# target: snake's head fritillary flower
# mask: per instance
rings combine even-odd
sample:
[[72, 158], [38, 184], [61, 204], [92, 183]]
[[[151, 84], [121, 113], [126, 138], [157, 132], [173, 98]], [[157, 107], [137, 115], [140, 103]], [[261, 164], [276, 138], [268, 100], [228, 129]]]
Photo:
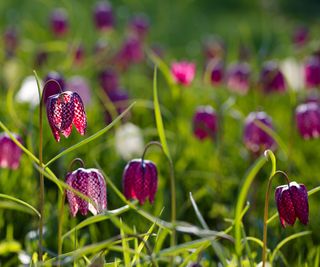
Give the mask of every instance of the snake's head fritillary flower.
[[308, 103], [300, 104], [296, 109], [295, 115], [296, 123], [298, 130], [300, 134], [304, 139], [317, 138], [320, 136], [320, 107], [318, 103], [314, 102], [310, 102]]
[[7, 56], [13, 56], [17, 47], [19, 42], [18, 39], [18, 34], [16, 28], [15, 28], [11, 26], [7, 28], [6, 29], [3, 36], [4, 40], [4, 44]]
[[302, 224], [308, 225], [309, 217], [308, 193], [306, 188], [303, 184], [299, 184], [295, 182], [290, 182], [289, 185], [283, 185], [276, 188], [275, 194], [275, 198], [281, 224], [284, 228], [287, 225], [294, 225], [296, 218], [298, 218]]
[[157, 189], [158, 178], [157, 177], [157, 168], [155, 164], [151, 161], [139, 159], [134, 159], [129, 162], [126, 166], [123, 173], [123, 186], [124, 194], [127, 199], [137, 199], [141, 205], [145, 202], [148, 197], [150, 203], [153, 203]]
[[[65, 90], [65, 80], [63, 76], [59, 73], [55, 71], [50, 71], [44, 79], [45, 88], [43, 98], [45, 104], [47, 101], [48, 97], [59, 93]], [[49, 80], [53, 80], [57, 82], [51, 82], [47, 83]]]
[[104, 211], [107, 207], [107, 196], [106, 183], [104, 177], [98, 169], [88, 169], [80, 168], [66, 175], [66, 182], [69, 186], [78, 191], [92, 200], [95, 205], [83, 199], [70, 190], [67, 190], [67, 198], [69, 203], [70, 209], [72, 216], [76, 216], [76, 215], [79, 210], [82, 215], [87, 215], [88, 211], [95, 215]]
[[73, 48], [73, 51], [74, 63], [78, 65], [81, 65], [84, 59], [85, 55], [85, 50], [83, 45], [81, 44], [77, 45], [77, 46]]
[[85, 112], [83, 103], [80, 97], [76, 92], [66, 91], [59, 94], [56, 94], [49, 97], [46, 104], [48, 121], [51, 128], [53, 134], [57, 142], [61, 141], [60, 140], [60, 133], [67, 137], [71, 134], [72, 128], [73, 123], [77, 130], [81, 135], [84, 135], [86, 130], [87, 124], [87, 120]]
[[[16, 145], [6, 133], [0, 133], [0, 168], [3, 168], [16, 169], [19, 167], [20, 163], [20, 159], [22, 154], [22, 150]], [[21, 137], [16, 134], [13, 134], [16, 139], [21, 143], [22, 143], [22, 141]]]
[[193, 130], [194, 134], [198, 139], [203, 140], [206, 138], [214, 138], [216, 134], [218, 126], [217, 120], [217, 116], [215, 110], [210, 106], [201, 106], [197, 108], [193, 118]]
[[305, 84], [307, 88], [315, 88], [319, 86], [320, 84], [320, 58], [318, 55], [314, 55], [310, 57], [306, 61], [304, 69]]
[[141, 40], [144, 38], [148, 31], [150, 26], [148, 17], [144, 14], [140, 14], [133, 17], [130, 23], [130, 28], [134, 35], [135, 35]]
[[277, 63], [273, 61], [269, 61], [263, 64], [261, 73], [260, 77], [260, 81], [263, 91], [263, 92], [267, 93], [274, 92], [282, 92], [286, 91], [286, 84], [284, 76], [279, 68]]
[[309, 29], [307, 27], [303, 26], [299, 26], [294, 30], [293, 37], [293, 41], [296, 46], [300, 47], [304, 45], [308, 42], [309, 36]]
[[246, 63], [239, 63], [230, 66], [227, 72], [226, 79], [227, 85], [230, 90], [238, 93], [243, 95], [247, 93], [249, 89], [250, 83], [250, 66]]
[[173, 78], [176, 83], [186, 86], [190, 85], [193, 80], [195, 76], [196, 69], [196, 65], [194, 63], [186, 61], [182, 61], [178, 62], [173, 62], [171, 65], [171, 73]]
[[226, 48], [224, 41], [218, 36], [209, 36], [204, 42], [204, 54], [207, 60], [218, 59], [222, 59], [224, 56]]
[[50, 21], [51, 25], [51, 29], [55, 36], [60, 37], [64, 36], [67, 32], [69, 27], [68, 16], [66, 10], [62, 8], [57, 8], [52, 11]]
[[93, 15], [96, 28], [101, 31], [111, 29], [114, 25], [114, 17], [112, 7], [110, 3], [106, 1], [101, 1], [97, 3], [94, 8], [94, 13]]
[[35, 55], [34, 61], [34, 65], [36, 69], [39, 69], [40, 68], [47, 63], [49, 54], [48, 53], [46, 50], [41, 49], [37, 51]]
[[120, 50], [116, 56], [115, 59], [115, 64], [119, 65], [121, 69], [125, 70], [132, 64], [136, 64], [141, 62], [144, 59], [143, 44], [137, 37], [131, 36], [124, 41]]
[[271, 117], [264, 112], [260, 111], [261, 112], [251, 112], [247, 117], [245, 121], [244, 132], [243, 139], [246, 146], [251, 152], [256, 153], [260, 153], [268, 149], [274, 150], [277, 146], [275, 140], [266, 132], [258, 126], [258, 122], [263, 123], [267, 128], [273, 129]]
[[[37, 106], [39, 103], [39, 95], [37, 87], [37, 83], [34, 76], [27, 76], [22, 82], [21, 86], [18, 92], [15, 97], [15, 100], [19, 103], [27, 103], [31, 105], [33, 107]], [[42, 88], [42, 84], [40, 84], [40, 88]]]
[[99, 75], [99, 81], [100, 85], [107, 94], [108, 94], [115, 91], [119, 88], [119, 80], [118, 75], [116, 71], [110, 68], [103, 70]]
[[284, 60], [280, 63], [280, 68], [284, 75], [289, 86], [294, 90], [298, 90], [303, 88], [304, 86], [304, 70], [303, 65], [293, 58], [288, 58]]
[[[125, 90], [118, 88], [117, 90], [110, 92], [107, 94], [110, 100], [113, 104], [117, 112], [117, 114], [112, 114], [114, 115], [118, 115], [122, 113], [128, 106], [129, 95], [128, 94]], [[105, 115], [105, 119], [107, 124], [108, 124], [115, 118], [112, 118], [110, 113], [107, 111]], [[123, 119], [124, 121], [128, 118], [129, 114], [128, 112]]]
[[222, 60], [218, 59], [213, 59], [209, 61], [207, 65], [207, 70], [208, 70], [210, 74], [210, 78], [211, 84], [215, 86], [220, 85], [224, 78], [224, 64]]

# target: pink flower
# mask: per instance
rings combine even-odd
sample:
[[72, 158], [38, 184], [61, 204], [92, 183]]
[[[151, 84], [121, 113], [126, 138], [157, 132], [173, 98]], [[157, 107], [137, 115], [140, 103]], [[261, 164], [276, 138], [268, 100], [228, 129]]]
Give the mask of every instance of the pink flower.
[[194, 63], [185, 61], [180, 61], [182, 62], [176, 62], [172, 63], [171, 68], [171, 73], [176, 83], [184, 85], [184, 86], [188, 86], [193, 80], [195, 76], [196, 66]]
[[[22, 152], [22, 151], [10, 138], [6, 133], [1, 133], [0, 136], [0, 168], [18, 169], [16, 168], [18, 168], [20, 164], [20, 160]], [[22, 141], [21, 137], [15, 134], [14, 133], [15, 138], [19, 140], [20, 144]]]

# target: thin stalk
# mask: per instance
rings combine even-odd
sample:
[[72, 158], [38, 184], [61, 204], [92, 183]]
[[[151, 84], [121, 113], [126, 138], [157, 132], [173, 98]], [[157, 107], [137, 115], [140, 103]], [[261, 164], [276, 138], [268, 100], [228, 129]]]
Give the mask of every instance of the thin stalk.
[[58, 229], [58, 265], [56, 266], [60, 267], [60, 259], [59, 257], [62, 253], [62, 232], [64, 216], [64, 212], [65, 200], [66, 194], [64, 190], [63, 193], [62, 192], [60, 201], [61, 200], [59, 212]]

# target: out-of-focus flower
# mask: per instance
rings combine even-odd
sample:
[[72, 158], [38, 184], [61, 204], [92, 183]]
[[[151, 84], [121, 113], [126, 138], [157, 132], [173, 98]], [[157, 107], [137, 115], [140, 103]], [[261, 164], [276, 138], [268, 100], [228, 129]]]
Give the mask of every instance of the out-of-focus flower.
[[320, 84], [320, 57], [317, 55], [313, 55], [308, 58], [305, 64], [304, 70], [305, 78], [305, 84], [307, 88], [315, 88], [319, 86]]
[[224, 57], [226, 48], [225, 45], [224, 41], [218, 36], [209, 36], [204, 42], [204, 54], [207, 60], [217, 59], [221, 59]]
[[105, 1], [101, 1], [97, 3], [94, 8], [94, 12], [93, 16], [96, 28], [99, 30], [106, 30], [111, 29], [114, 25], [114, 18], [111, 4], [109, 2]]
[[196, 137], [201, 140], [203, 140], [207, 138], [211, 138], [212, 140], [215, 136], [217, 131], [218, 126], [217, 117], [215, 110], [210, 106], [199, 106], [196, 110], [196, 111], [193, 117], [193, 132]]
[[72, 128], [73, 123], [77, 130], [81, 135], [84, 135], [86, 130], [87, 124], [87, 120], [86, 115], [84, 109], [83, 103], [80, 97], [76, 92], [66, 91], [61, 93], [50, 96], [47, 100], [47, 115], [49, 124], [51, 128], [53, 134], [57, 142], [61, 141], [60, 140], [60, 133], [67, 137], [71, 134]]
[[134, 16], [130, 22], [130, 28], [133, 34], [138, 37], [138, 39], [142, 40], [148, 32], [150, 24], [149, 21], [148, 17], [144, 14], [140, 14], [135, 16]]
[[115, 61], [115, 63], [121, 67], [122, 69], [126, 69], [127, 68], [132, 64], [140, 63], [144, 58], [143, 46], [139, 39], [135, 37], [128, 37], [124, 42], [120, 50], [116, 56]]
[[85, 53], [84, 46], [81, 44], [77, 45], [73, 50], [74, 56], [74, 63], [78, 65], [82, 64], [82, 63], [84, 59]]
[[[0, 133], [0, 167], [3, 168], [16, 169], [19, 167], [20, 163], [20, 159], [22, 154], [22, 150], [16, 145], [6, 133]], [[22, 144], [22, 140], [20, 136], [16, 134], [13, 134], [16, 139]]]
[[142, 206], [148, 197], [150, 203], [153, 203], [157, 189], [158, 178], [157, 175], [157, 167], [152, 161], [139, 159], [134, 159], [129, 162], [126, 166], [123, 173], [123, 188], [124, 194], [127, 199], [138, 199]]
[[300, 134], [304, 139], [317, 138], [320, 136], [320, 107], [318, 103], [313, 102], [309, 102], [309, 103], [300, 104], [296, 109], [295, 115], [296, 123], [298, 130]]
[[73, 76], [67, 81], [67, 85], [66, 86], [70, 91], [78, 93], [82, 100], [85, 106], [86, 106], [90, 103], [91, 97], [91, 90], [89, 86], [88, 81], [84, 78], [80, 76]]
[[99, 75], [99, 81], [100, 85], [107, 94], [112, 93], [110, 92], [116, 91], [119, 87], [119, 80], [118, 75], [116, 71], [110, 68], [103, 70]]
[[[47, 75], [44, 80], [44, 85], [45, 83], [46, 87], [43, 93], [44, 94], [43, 97], [45, 103], [46, 103], [49, 96], [54, 95], [60, 93], [65, 90], [65, 80], [63, 76], [59, 73], [55, 71], [50, 71]], [[53, 82], [51, 83], [46, 83], [50, 80], [54, 80], [58, 83]]]
[[[113, 115], [117, 115], [122, 113], [128, 106], [128, 102], [129, 98], [128, 93], [124, 90], [118, 88], [117, 90], [110, 92], [107, 94], [110, 100], [113, 104], [116, 110], [117, 114], [113, 114]], [[105, 115], [105, 119], [107, 124], [108, 124], [115, 118], [112, 118], [111, 114], [107, 111]], [[128, 114], [122, 119], [126, 120], [128, 118], [129, 114]]]
[[220, 84], [223, 80], [224, 76], [224, 64], [222, 60], [218, 59], [212, 59], [207, 63], [206, 68], [206, 73], [208, 73], [208, 78], [210, 81], [212, 85], [216, 86]]
[[195, 76], [196, 69], [196, 65], [194, 63], [186, 61], [182, 61], [178, 62], [173, 62], [171, 65], [171, 74], [175, 82], [182, 85], [186, 86], [190, 85], [193, 80]]
[[250, 83], [250, 66], [246, 63], [238, 63], [230, 66], [227, 72], [226, 79], [227, 85], [230, 90], [238, 93], [243, 95], [247, 93], [249, 89]]
[[293, 37], [293, 42], [296, 46], [300, 47], [304, 45], [308, 42], [309, 38], [309, 29], [307, 27], [303, 26], [299, 26], [294, 30]]
[[277, 145], [274, 139], [262, 129], [258, 125], [256, 122], [259, 122], [263, 124], [268, 128], [273, 129], [272, 123], [272, 119], [264, 112], [251, 112], [245, 120], [244, 132], [243, 139], [247, 149], [254, 153], [261, 153], [267, 149], [274, 150]]
[[298, 218], [302, 224], [308, 224], [309, 217], [308, 193], [306, 188], [303, 184], [299, 184], [295, 182], [290, 182], [289, 185], [277, 186], [275, 193], [275, 198], [281, 224], [284, 228], [287, 224], [292, 226], [295, 222], [296, 218]]
[[[37, 84], [34, 76], [27, 76], [23, 81], [19, 90], [15, 97], [15, 100], [19, 103], [28, 103], [32, 106], [34, 107], [38, 105], [39, 103], [39, 96]], [[40, 83], [40, 88], [42, 88], [42, 86]]]
[[284, 77], [282, 73], [279, 68], [277, 63], [273, 61], [268, 61], [263, 64], [261, 73], [260, 77], [260, 81], [262, 88], [265, 93], [276, 92], [282, 92], [286, 91], [286, 85]]
[[70, 190], [67, 190], [67, 197], [69, 204], [71, 213], [74, 218], [79, 210], [82, 215], [87, 215], [88, 211], [95, 215], [104, 211], [107, 207], [107, 196], [106, 183], [104, 177], [98, 169], [88, 169], [80, 168], [66, 175], [66, 182], [69, 186], [78, 191], [92, 200], [95, 205], [92, 204], [83, 199]]
[[288, 84], [292, 89], [297, 90], [302, 89], [304, 85], [303, 80], [304, 82], [304, 77], [303, 68], [302, 64], [300, 64], [293, 58], [288, 58], [281, 62], [280, 67], [281, 70], [285, 77]]
[[18, 45], [18, 35], [16, 29], [13, 27], [7, 27], [4, 33], [3, 39], [4, 37], [4, 43], [5, 49], [7, 56], [13, 56]]
[[129, 122], [127, 122], [119, 127], [116, 131], [115, 136], [115, 146], [117, 151], [121, 156], [123, 159], [127, 160], [132, 159], [132, 158], [142, 154], [144, 149], [144, 144], [142, 132], [141, 132], [140, 128], [133, 124]]
[[62, 8], [57, 8], [52, 11], [50, 19], [51, 27], [51, 29], [54, 35], [58, 37], [60, 37], [64, 36], [67, 32], [69, 27], [68, 16], [66, 10]]
[[48, 52], [44, 50], [40, 49], [42, 50], [38, 50], [35, 55], [34, 64], [35, 68], [40, 68], [47, 62], [48, 58]]

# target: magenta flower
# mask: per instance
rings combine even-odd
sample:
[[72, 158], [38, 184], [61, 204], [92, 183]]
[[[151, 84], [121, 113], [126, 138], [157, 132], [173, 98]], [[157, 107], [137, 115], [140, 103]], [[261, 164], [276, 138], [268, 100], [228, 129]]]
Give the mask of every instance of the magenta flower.
[[263, 65], [260, 77], [260, 81], [262, 88], [265, 93], [276, 92], [282, 92], [286, 91], [286, 85], [284, 76], [280, 70], [277, 64], [273, 61], [268, 61]]
[[[107, 94], [109, 98], [113, 104], [118, 114], [115, 115], [117, 115], [121, 114], [128, 106], [128, 102], [129, 98], [128, 94], [125, 90], [117, 88], [118, 89], [108, 93]], [[105, 119], [107, 124], [111, 123], [112, 119], [111, 115], [108, 110], [105, 114]], [[125, 120], [128, 118], [129, 114], [128, 114], [122, 119]]]
[[87, 215], [88, 211], [95, 215], [104, 211], [107, 207], [107, 200], [106, 183], [104, 178], [100, 171], [92, 168], [90, 169], [79, 168], [71, 173], [68, 173], [66, 177], [66, 183], [71, 187], [76, 190], [80, 192], [91, 199], [95, 205], [93, 205], [80, 197], [73, 192], [67, 189], [67, 197], [69, 204], [71, 213], [73, 217], [77, 215], [78, 209], [82, 215]]
[[94, 9], [94, 21], [97, 29], [102, 31], [103, 30], [107, 30], [113, 27], [114, 25], [114, 18], [111, 4], [109, 2], [105, 1], [101, 1], [97, 3]]
[[250, 66], [246, 63], [239, 63], [230, 66], [227, 72], [227, 76], [226, 81], [227, 79], [227, 85], [229, 89], [240, 94], [245, 94], [248, 92], [250, 84]]
[[274, 150], [277, 146], [275, 141], [272, 137], [259, 127], [255, 122], [258, 121], [262, 123], [269, 128], [273, 129], [272, 123], [272, 119], [264, 112], [251, 112], [247, 117], [245, 121], [244, 134], [243, 139], [246, 146], [248, 150], [252, 151], [254, 153], [260, 153], [268, 149]]
[[147, 160], [138, 159], [134, 159], [129, 162], [126, 166], [123, 173], [123, 186], [124, 194], [127, 199], [138, 199], [142, 206], [148, 197], [150, 203], [153, 203], [154, 199], [157, 189], [157, 180], [158, 182], [157, 173], [157, 169], [156, 165], [152, 162]]
[[[22, 150], [14, 143], [6, 133], [0, 133], [0, 167], [3, 168], [16, 169], [19, 167], [20, 163], [20, 159], [22, 154]], [[16, 139], [21, 143], [22, 143], [22, 141], [21, 137], [15, 134], [13, 134]]]
[[83, 45], [81, 44], [79, 44], [79, 45], [75, 47], [73, 52], [74, 54], [74, 63], [78, 65], [82, 64], [83, 61], [85, 56], [85, 50]]
[[51, 25], [51, 29], [55, 36], [60, 37], [64, 36], [67, 32], [69, 27], [68, 16], [66, 10], [62, 9], [63, 8], [59, 8], [52, 11], [50, 21]]
[[126, 69], [132, 64], [139, 63], [143, 60], [144, 57], [143, 46], [139, 39], [135, 37], [128, 37], [124, 42], [120, 50], [116, 56], [115, 59], [115, 63], [119, 65], [120, 67], [121, 68], [125, 70]]
[[209, 36], [204, 42], [204, 54], [207, 60], [218, 59], [219, 59], [223, 58], [225, 53], [226, 47], [224, 41], [218, 36]]
[[119, 80], [117, 72], [115, 70], [108, 68], [110, 69], [106, 69], [99, 73], [99, 81], [100, 85], [107, 94], [117, 90], [119, 86]]
[[302, 184], [298, 184], [295, 182], [290, 182], [290, 185], [277, 186], [275, 193], [275, 198], [279, 215], [280, 221], [282, 226], [286, 228], [286, 224], [291, 225], [295, 223], [296, 218], [298, 218], [302, 224], [308, 224], [309, 211], [308, 198], [308, 193], [306, 187]]
[[213, 59], [210, 61], [209, 62], [207, 67], [210, 72], [210, 76], [211, 84], [215, 86], [220, 84], [223, 80], [224, 76], [224, 62], [218, 59]]
[[18, 34], [15, 27], [7, 27], [4, 33], [4, 37], [3, 35], [4, 40], [4, 44], [7, 56], [13, 56], [17, 47], [19, 42], [18, 38]]
[[140, 14], [133, 17], [130, 23], [130, 29], [132, 30], [133, 34], [137, 36], [139, 40], [142, 40], [145, 36], [147, 33], [149, 29], [149, 21], [148, 17], [144, 14]]
[[72, 128], [72, 124], [74, 124], [78, 132], [82, 135], [84, 135], [86, 130], [87, 124], [87, 120], [86, 115], [84, 109], [83, 103], [80, 97], [76, 92], [66, 91], [59, 94], [56, 94], [49, 97], [46, 104], [48, 121], [51, 128], [53, 134], [57, 142], [61, 141], [60, 140], [60, 133], [67, 137], [71, 134]]
[[190, 85], [193, 80], [195, 76], [196, 69], [196, 65], [194, 63], [185, 61], [180, 61], [182, 62], [173, 62], [171, 65], [171, 73], [173, 78], [176, 83], [186, 86]]
[[198, 139], [203, 140], [206, 138], [214, 138], [216, 134], [218, 126], [217, 125], [217, 116], [214, 109], [210, 106], [201, 106], [197, 108], [193, 118], [193, 130], [194, 134]]
[[294, 30], [293, 37], [293, 41], [295, 45], [300, 47], [304, 45], [308, 42], [309, 36], [309, 29], [307, 27], [303, 26], [299, 26]]
[[320, 58], [318, 55], [314, 55], [310, 57], [306, 61], [304, 69], [305, 77], [305, 84], [307, 88], [315, 88], [319, 86], [320, 84]]
[[300, 134], [304, 139], [317, 138], [320, 136], [320, 107], [318, 103], [314, 102], [310, 102], [308, 103], [301, 104], [296, 108], [295, 115], [296, 123], [298, 130]]

